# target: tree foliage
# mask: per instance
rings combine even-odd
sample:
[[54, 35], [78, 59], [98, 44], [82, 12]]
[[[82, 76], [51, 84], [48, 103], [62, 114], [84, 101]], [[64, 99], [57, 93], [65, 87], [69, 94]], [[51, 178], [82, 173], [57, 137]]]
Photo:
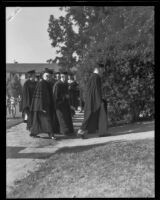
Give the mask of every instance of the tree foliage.
[[[106, 7], [78, 6], [76, 7], [71, 7], [61, 8], [66, 10], [67, 14], [59, 19], [55, 19], [52, 15], [50, 18], [48, 31], [53, 47], [59, 47], [58, 53], [61, 53], [61, 57], [57, 58], [67, 69], [76, 65], [78, 71], [77, 76], [83, 88], [85, 88], [86, 79], [92, 71], [97, 62], [103, 63], [106, 69], [106, 72], [103, 78], [103, 89], [104, 98], [107, 98], [108, 102], [108, 109], [111, 121], [114, 121], [127, 118], [133, 121], [138, 120], [141, 110], [154, 116], [154, 8], [147, 6], [117, 7]], [[79, 58], [78, 61], [72, 56], [75, 51]], [[78, 32], [75, 32], [73, 28], [74, 23], [78, 28]]]

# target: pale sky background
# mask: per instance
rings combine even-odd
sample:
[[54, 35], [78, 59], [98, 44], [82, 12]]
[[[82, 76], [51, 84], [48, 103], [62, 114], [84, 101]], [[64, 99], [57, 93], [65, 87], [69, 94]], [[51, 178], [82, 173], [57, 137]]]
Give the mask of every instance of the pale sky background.
[[7, 7], [6, 10], [6, 63], [13, 63], [14, 59], [20, 63], [46, 63], [46, 59], [55, 58], [56, 54], [56, 50], [51, 46], [51, 40], [49, 39], [49, 35], [47, 31], [49, 20], [51, 14], [57, 18], [63, 15], [64, 17], [65, 12], [60, 11], [58, 7]]

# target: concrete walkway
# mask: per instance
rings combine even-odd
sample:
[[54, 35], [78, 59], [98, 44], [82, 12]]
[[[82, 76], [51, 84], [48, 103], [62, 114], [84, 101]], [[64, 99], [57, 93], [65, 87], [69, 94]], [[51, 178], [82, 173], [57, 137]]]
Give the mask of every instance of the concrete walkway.
[[[95, 135], [89, 135], [89, 138], [84, 140], [76, 137], [72, 138], [66, 138], [63, 136], [56, 136], [59, 138], [56, 141], [49, 139], [47, 134], [41, 134], [39, 138], [33, 138], [29, 136], [29, 133], [26, 129], [26, 124], [22, 123], [11, 128], [7, 130], [7, 145], [6, 149], [7, 153], [7, 162], [6, 160], [7, 168], [7, 193], [11, 191], [15, 187], [14, 182], [19, 180], [29, 175], [29, 173], [35, 171], [39, 168], [40, 164], [44, 162], [58, 150], [65, 147], [87, 146], [90, 145], [102, 144], [113, 141], [117, 141], [121, 140], [122, 141], [142, 139], [150, 138], [154, 138], [154, 121], [150, 122], [137, 123], [128, 125], [111, 128], [108, 130], [111, 136], [107, 137], [99, 137]], [[74, 127], [76, 131], [81, 124], [83, 119], [83, 113], [77, 113], [73, 119]]]

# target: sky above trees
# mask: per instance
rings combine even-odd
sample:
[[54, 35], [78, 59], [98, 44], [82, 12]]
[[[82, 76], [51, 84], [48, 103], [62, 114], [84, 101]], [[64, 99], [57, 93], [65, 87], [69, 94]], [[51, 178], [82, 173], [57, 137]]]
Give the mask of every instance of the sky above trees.
[[53, 59], [56, 55], [56, 49], [50, 46], [51, 44], [47, 30], [50, 15], [54, 15], [56, 19], [57, 18], [62, 15], [66, 15], [64, 11], [60, 11], [58, 7], [7, 7], [6, 10], [6, 63], [13, 63], [14, 60], [20, 63], [46, 63], [46, 60], [52, 57]]

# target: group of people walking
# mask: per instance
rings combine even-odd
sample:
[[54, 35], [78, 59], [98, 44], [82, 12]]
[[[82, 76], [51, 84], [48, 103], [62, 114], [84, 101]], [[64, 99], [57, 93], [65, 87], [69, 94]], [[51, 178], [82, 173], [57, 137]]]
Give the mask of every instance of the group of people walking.
[[25, 83], [23, 87], [22, 98], [22, 115], [24, 120], [27, 124], [27, 128], [30, 132], [30, 136], [34, 137], [41, 133], [48, 133], [50, 138], [54, 139], [54, 134], [56, 133], [67, 135], [74, 135], [73, 125], [72, 120], [72, 116], [70, 105], [76, 106], [74, 100], [70, 101], [69, 90], [69, 85], [67, 78], [67, 72], [56, 73], [56, 78], [53, 77], [53, 71], [49, 69], [45, 69], [42, 74], [41, 80], [35, 82], [35, 71], [33, 70], [28, 72], [29, 78]]
[[[29, 78], [25, 83], [23, 87], [22, 100], [22, 115], [24, 120], [27, 124], [27, 128], [30, 132], [30, 136], [35, 137], [41, 133], [47, 133], [51, 139], [56, 139], [54, 134], [60, 134], [70, 136], [79, 135], [83, 138], [87, 138], [87, 133], [91, 133], [98, 132], [99, 136], [103, 136], [107, 135], [107, 112], [105, 108], [106, 107], [104, 101], [102, 100], [101, 85], [101, 79], [100, 77], [104, 69], [99, 65], [94, 68], [93, 73], [89, 79], [87, 87], [86, 94], [84, 109], [84, 120], [80, 129], [75, 133], [73, 126], [72, 118], [75, 113], [75, 111], [78, 107], [78, 92], [77, 90], [78, 86], [70, 74], [69, 77], [67, 72], [58, 72], [54, 75], [52, 70], [46, 68], [43, 72], [40, 80], [35, 82], [35, 71], [33, 70], [28, 72]], [[52, 76], [55, 75], [55, 78]]]

